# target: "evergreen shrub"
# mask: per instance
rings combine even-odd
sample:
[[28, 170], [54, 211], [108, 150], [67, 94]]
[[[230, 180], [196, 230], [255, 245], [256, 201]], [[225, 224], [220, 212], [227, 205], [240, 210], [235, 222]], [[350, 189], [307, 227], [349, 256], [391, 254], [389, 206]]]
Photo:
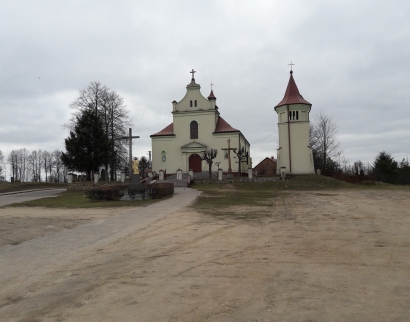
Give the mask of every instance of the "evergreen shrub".
[[112, 185], [110, 186], [104, 186], [91, 189], [85, 191], [85, 193], [86, 197], [92, 200], [99, 201], [118, 201], [124, 196], [125, 190], [123, 186], [121, 185]]
[[174, 193], [174, 184], [172, 183], [153, 183], [148, 186], [148, 192], [149, 196], [153, 199], [160, 199], [166, 196], [175, 194]]

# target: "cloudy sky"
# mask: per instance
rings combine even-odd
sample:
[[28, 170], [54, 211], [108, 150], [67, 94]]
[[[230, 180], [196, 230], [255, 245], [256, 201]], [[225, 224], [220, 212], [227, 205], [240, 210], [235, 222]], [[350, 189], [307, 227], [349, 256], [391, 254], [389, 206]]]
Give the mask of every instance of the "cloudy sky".
[[85, 88], [93, 81], [98, 81], [120, 94], [128, 107], [134, 124], [133, 133], [142, 137], [134, 142], [133, 151], [136, 156], [146, 155], [151, 148], [150, 136], [172, 122], [172, 100], [181, 100], [192, 75], [188, 73], [193, 67], [203, 95], [209, 95], [211, 80], [221, 116], [234, 127], [240, 129], [250, 142], [254, 165], [267, 156], [276, 155], [277, 141], [277, 116], [273, 108], [283, 97], [289, 77], [289, 62], [294, 61], [294, 77], [301, 93], [312, 105], [311, 119], [320, 111], [333, 118], [339, 130], [339, 138], [346, 158], [352, 163], [358, 160], [371, 163], [379, 151], [385, 150], [399, 160], [410, 154], [410, 113], [408, 100], [410, 88], [410, 1], [344, 0], [246, 1], [242, 0], [104, 1], [2, 0], [0, 6], [0, 149], [7, 155], [13, 149], [63, 150], [67, 131], [61, 127], [70, 117], [70, 104], [78, 95], [79, 89]]

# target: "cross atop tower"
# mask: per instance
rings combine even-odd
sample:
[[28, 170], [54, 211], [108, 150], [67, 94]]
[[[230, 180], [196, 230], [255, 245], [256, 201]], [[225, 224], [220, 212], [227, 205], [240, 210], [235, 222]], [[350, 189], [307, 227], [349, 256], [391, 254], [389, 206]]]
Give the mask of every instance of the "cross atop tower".
[[192, 80], [194, 81], [195, 80], [194, 76], [194, 72], [195, 73], [197, 72], [195, 71], [194, 70], [193, 68], [191, 72], [190, 72], [192, 75]]
[[211, 84], [211, 89], [212, 91], [212, 87], [214, 84], [212, 82], [212, 80], [210, 86]]
[[292, 60], [289, 65], [288, 63], [288, 67], [290, 64], [291, 68], [291, 74], [293, 72], [292, 67], [294, 65], [296, 65], [292, 63]]

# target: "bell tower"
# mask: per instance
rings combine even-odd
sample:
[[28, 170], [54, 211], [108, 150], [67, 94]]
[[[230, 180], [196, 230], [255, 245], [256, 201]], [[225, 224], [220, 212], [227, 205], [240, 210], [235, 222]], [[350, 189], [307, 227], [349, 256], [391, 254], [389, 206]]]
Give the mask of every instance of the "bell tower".
[[284, 97], [275, 107], [278, 117], [279, 147], [277, 153], [278, 175], [283, 168], [286, 174], [314, 174], [314, 168], [312, 150], [309, 141], [309, 125], [310, 127], [309, 115], [312, 104], [305, 100], [300, 93], [293, 77], [292, 62], [289, 80]]

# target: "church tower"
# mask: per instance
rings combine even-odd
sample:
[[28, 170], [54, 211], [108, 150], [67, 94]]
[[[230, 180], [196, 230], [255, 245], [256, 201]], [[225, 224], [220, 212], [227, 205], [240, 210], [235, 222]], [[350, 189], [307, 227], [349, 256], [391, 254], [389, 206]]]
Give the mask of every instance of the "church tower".
[[278, 123], [279, 145], [277, 153], [277, 160], [278, 164], [277, 169], [279, 175], [284, 166], [285, 173], [290, 174], [314, 174], [314, 168], [312, 151], [309, 140], [309, 115], [312, 104], [305, 100], [300, 93], [293, 77], [293, 72], [291, 69], [290, 77], [285, 94], [282, 100], [276, 105], [275, 110], [278, 115]]

